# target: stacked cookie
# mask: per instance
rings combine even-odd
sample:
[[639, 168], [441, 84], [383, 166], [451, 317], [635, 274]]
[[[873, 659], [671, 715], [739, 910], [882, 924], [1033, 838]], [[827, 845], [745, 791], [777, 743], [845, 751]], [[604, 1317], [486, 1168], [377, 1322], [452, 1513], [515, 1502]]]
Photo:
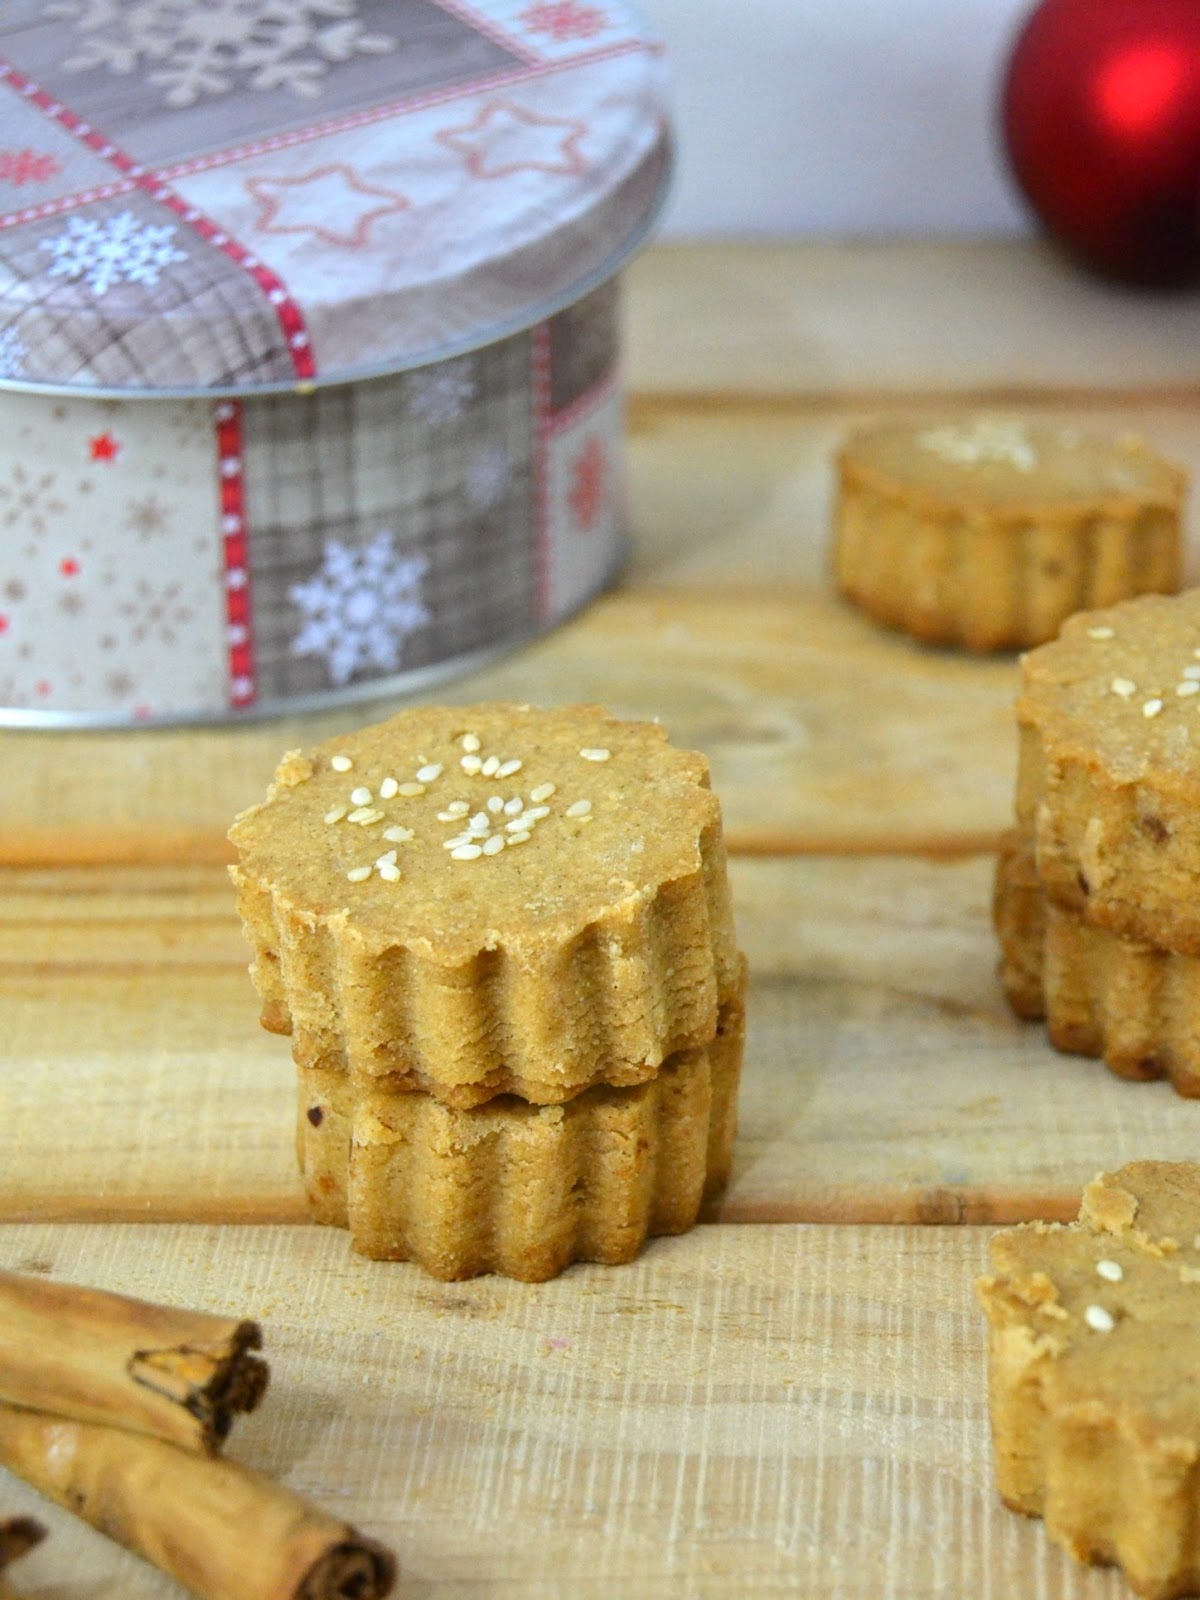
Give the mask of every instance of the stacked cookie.
[[1053, 639], [1065, 617], [1085, 607], [1107, 605], [1146, 592], [1176, 591], [1181, 573], [1181, 512], [1187, 476], [1133, 438], [1105, 439], [1070, 428], [1003, 417], [982, 416], [951, 421], [894, 421], [867, 429], [848, 440], [840, 455], [833, 567], [839, 590], [878, 620], [927, 641], [980, 651], [1029, 646]]
[[1115, 1072], [1130, 1078], [1168, 1077], [1181, 1095], [1200, 1096], [1200, 590], [1169, 598], [1149, 596], [1069, 619], [1059, 639], [1025, 656], [1018, 712], [1020, 743], [1016, 831], [1005, 841], [996, 876], [995, 919], [1003, 950], [1002, 976], [1012, 1006], [1023, 1017], [1046, 1017], [1053, 1044], [1065, 1050], [1102, 1057]]
[[620, 722], [594, 706], [550, 711], [496, 704], [418, 709], [282, 762], [266, 802], [240, 815], [230, 833], [240, 859], [233, 871], [266, 1028], [290, 1034], [300, 1079], [298, 1156], [316, 1218], [349, 1228], [356, 1248], [371, 1256], [414, 1260], [443, 1279], [494, 1271], [533, 1281], [550, 1277], [574, 1260], [628, 1261], [651, 1234], [682, 1232], [729, 1173], [744, 1030], [745, 964], [736, 945], [720, 817], [704, 757], [672, 748], [658, 725]]

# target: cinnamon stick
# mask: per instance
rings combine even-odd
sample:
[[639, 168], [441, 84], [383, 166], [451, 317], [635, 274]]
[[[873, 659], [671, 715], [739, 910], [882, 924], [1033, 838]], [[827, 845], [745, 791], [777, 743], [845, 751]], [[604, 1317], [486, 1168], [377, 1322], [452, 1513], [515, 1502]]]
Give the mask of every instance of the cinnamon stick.
[[254, 1410], [265, 1390], [269, 1374], [266, 1362], [250, 1353], [262, 1346], [257, 1323], [164, 1307], [113, 1294], [0, 1270], [0, 1401], [149, 1434], [208, 1455], [218, 1450], [238, 1413]]
[[395, 1576], [394, 1559], [385, 1548], [262, 1475], [223, 1460], [200, 1457], [154, 1438], [94, 1424], [71, 1421], [0, 1404], [0, 1462], [47, 1495], [178, 1580], [202, 1600], [379, 1600], [390, 1592]]

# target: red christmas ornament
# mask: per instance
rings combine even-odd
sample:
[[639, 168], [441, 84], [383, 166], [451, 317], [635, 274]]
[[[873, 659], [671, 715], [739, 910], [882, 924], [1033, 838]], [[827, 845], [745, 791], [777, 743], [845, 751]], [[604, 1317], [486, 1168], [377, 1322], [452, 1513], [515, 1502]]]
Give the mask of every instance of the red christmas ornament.
[[1200, 0], [1042, 0], [1021, 33], [1010, 61], [1003, 97], [1004, 130], [1011, 161], [1021, 187], [1052, 234], [1087, 266], [1124, 281], [1167, 286], [1200, 279]]

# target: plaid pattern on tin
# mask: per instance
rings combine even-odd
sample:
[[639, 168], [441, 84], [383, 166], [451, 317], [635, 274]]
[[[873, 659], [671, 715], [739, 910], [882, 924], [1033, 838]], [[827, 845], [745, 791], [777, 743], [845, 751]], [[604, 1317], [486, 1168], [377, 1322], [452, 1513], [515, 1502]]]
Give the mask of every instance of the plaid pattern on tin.
[[244, 437], [259, 699], [267, 701], [322, 693], [349, 684], [433, 665], [531, 632], [537, 622], [528, 336], [522, 335], [465, 358], [405, 375], [339, 387], [304, 397], [261, 397], [244, 402]]
[[135, 192], [91, 205], [86, 214], [72, 212], [18, 228], [0, 229], [0, 274], [18, 283], [40, 278], [43, 285], [35, 306], [0, 299], [0, 333], [10, 328], [50, 371], [87, 372], [92, 385], [115, 387], [183, 387], [205, 380], [216, 353], [233, 386], [289, 379], [293, 362], [280, 341], [277, 317], [253, 281], [218, 250], [143, 193]]

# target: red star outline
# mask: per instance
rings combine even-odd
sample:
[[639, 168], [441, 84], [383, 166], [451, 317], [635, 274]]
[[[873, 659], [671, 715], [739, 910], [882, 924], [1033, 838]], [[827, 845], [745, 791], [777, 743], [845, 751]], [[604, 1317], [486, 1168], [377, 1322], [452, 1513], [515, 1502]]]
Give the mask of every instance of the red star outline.
[[[440, 130], [435, 136], [437, 140], [464, 157], [469, 171], [476, 177], [483, 179], [497, 179], [524, 170], [579, 176], [587, 172], [589, 166], [578, 148], [578, 142], [588, 131], [585, 123], [576, 120], [544, 117], [502, 100], [490, 102], [481, 108], [474, 121], [466, 125]], [[490, 170], [486, 169], [488, 150], [468, 141], [464, 136], [483, 133], [492, 116], [503, 111], [525, 125], [569, 129], [570, 134], [562, 139], [560, 148], [566, 163], [553, 165], [538, 161], [518, 161]]]
[[[255, 225], [261, 232], [279, 234], [312, 233], [330, 244], [350, 248], [360, 248], [366, 245], [370, 226], [379, 217], [411, 209], [411, 202], [403, 195], [365, 183], [350, 165], [338, 161], [294, 177], [267, 178], [257, 177], [246, 179], [244, 184], [261, 208]], [[342, 176], [348, 188], [367, 196], [375, 196], [390, 202], [361, 214], [352, 235], [335, 232], [316, 223], [304, 223], [282, 226], [274, 224], [284, 205], [282, 197], [265, 191], [267, 185], [274, 189], [297, 188], [336, 173]]]
[[98, 435], [89, 438], [90, 454], [90, 460], [100, 462], [114, 462], [124, 446], [109, 430]]

